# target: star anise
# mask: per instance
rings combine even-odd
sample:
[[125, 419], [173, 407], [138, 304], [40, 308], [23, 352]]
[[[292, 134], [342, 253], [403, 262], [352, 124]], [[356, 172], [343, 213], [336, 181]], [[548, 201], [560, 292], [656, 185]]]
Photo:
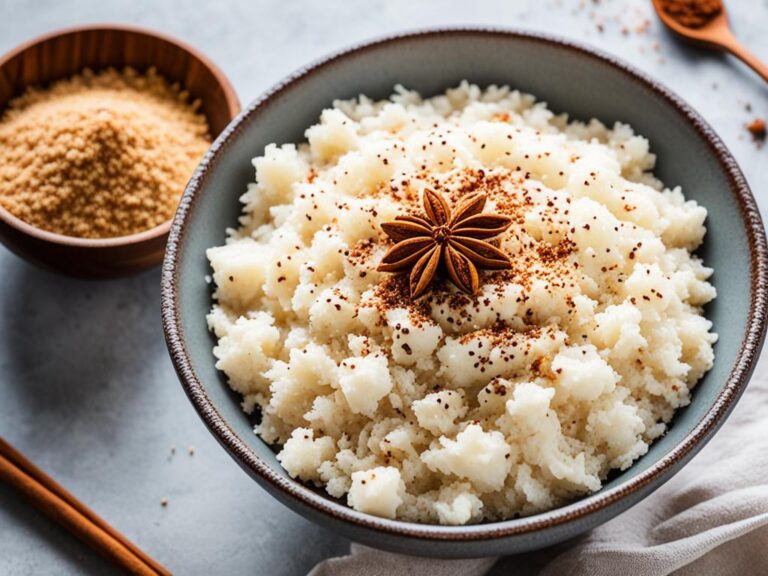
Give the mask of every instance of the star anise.
[[512, 267], [508, 255], [487, 241], [505, 231], [511, 224], [511, 219], [503, 215], [482, 213], [487, 199], [485, 194], [477, 193], [468, 197], [452, 212], [446, 200], [439, 194], [426, 188], [422, 198], [424, 216], [404, 215], [395, 217], [395, 221], [381, 223], [382, 230], [396, 243], [383, 258], [377, 270], [388, 272], [403, 272], [410, 269], [409, 285], [411, 298], [415, 299], [424, 293], [436, 275], [441, 262], [453, 284], [466, 293], [475, 294], [479, 286], [478, 268], [491, 269], [504, 269]]

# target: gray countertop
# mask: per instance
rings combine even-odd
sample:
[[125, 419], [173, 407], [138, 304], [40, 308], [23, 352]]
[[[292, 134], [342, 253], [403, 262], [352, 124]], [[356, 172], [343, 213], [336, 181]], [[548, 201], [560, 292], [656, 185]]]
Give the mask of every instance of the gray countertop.
[[[155, 558], [177, 574], [303, 574], [320, 559], [348, 551], [348, 541], [297, 516], [272, 499], [242, 472], [209, 435], [184, 395], [168, 359], [160, 325], [158, 268], [124, 280], [97, 282], [73, 280], [36, 269], [0, 247], [0, 434]], [[631, 62], [668, 85], [701, 112], [730, 147], [743, 168], [764, 212], [768, 167], [768, 147], [757, 149], [743, 126], [756, 115], [768, 116], [768, 85], [731, 58], [682, 46], [661, 28], [651, 13], [649, 0], [588, 2], [580, 9], [578, 0], [437, 1], [385, 0], [363, 2], [327, 1], [224, 0], [215, 2], [86, 0], [52, 1], [0, 0], [0, 53], [53, 28], [92, 22], [129, 22], [161, 30], [195, 45], [217, 62], [232, 81], [244, 105], [290, 71], [326, 53], [373, 36], [425, 26], [457, 24], [490, 24], [554, 33], [592, 44]], [[0, 574], [109, 574], [115, 569], [33, 509], [8, 487], [0, 485]], [[768, 0], [731, 0], [732, 22], [738, 38], [768, 61]]]

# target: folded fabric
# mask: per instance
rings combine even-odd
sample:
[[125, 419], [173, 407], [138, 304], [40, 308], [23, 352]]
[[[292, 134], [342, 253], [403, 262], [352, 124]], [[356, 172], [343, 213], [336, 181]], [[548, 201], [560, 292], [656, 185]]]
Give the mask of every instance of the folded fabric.
[[680, 576], [736, 576], [768, 573], [768, 353], [762, 356], [748, 389], [729, 420], [710, 443], [673, 479], [633, 508], [582, 537], [546, 550], [497, 559], [437, 560], [398, 555], [353, 544], [349, 556], [324, 561], [314, 568], [309, 576], [400, 576], [404, 574], [461, 576], [606, 576], [625, 575], [660, 576], [674, 573]]

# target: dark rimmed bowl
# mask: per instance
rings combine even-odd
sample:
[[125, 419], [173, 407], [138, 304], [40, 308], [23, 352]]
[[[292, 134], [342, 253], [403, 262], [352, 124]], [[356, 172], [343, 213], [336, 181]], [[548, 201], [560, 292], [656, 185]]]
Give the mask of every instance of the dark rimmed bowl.
[[[195, 98], [201, 99], [201, 111], [207, 117], [212, 136], [218, 135], [240, 111], [239, 101], [232, 85], [216, 65], [194, 48], [168, 36], [138, 27], [108, 24], [83, 26], [54, 31], [27, 42], [0, 57], [0, 117], [11, 99], [22, 94], [28, 87], [42, 85], [71, 76], [87, 68], [98, 70], [110, 67], [120, 68], [130, 66], [141, 71], [154, 66], [160, 75], [172, 82], [177, 82]], [[123, 237], [96, 239], [77, 238], [54, 233], [31, 226], [0, 206], [0, 241], [18, 255], [38, 265], [72, 275], [84, 277], [112, 277], [126, 275], [162, 262], [171, 220], [151, 229]]]
[[[766, 285], [768, 264], [765, 233], [755, 201], [733, 157], [703, 119], [678, 97], [652, 79], [612, 57], [563, 40], [535, 34], [496, 29], [461, 29], [430, 30], [384, 38], [340, 52], [297, 72], [253, 102], [216, 141], [187, 187], [171, 230], [162, 277], [162, 317], [168, 348], [184, 389], [206, 425], [239, 465], [270, 493], [303, 516], [368, 545], [411, 554], [450, 557], [484, 556], [515, 553], [545, 547], [593, 528], [632, 506], [668, 480], [705, 445], [727, 417], [747, 384], [762, 345], [766, 324]], [[376, 98], [387, 97], [397, 82], [431, 96], [465, 79], [483, 85], [504, 83], [536, 95], [556, 111], [566, 111], [576, 118], [626, 122], [650, 139], [652, 150], [658, 154], [657, 175], [669, 185], [681, 185], [687, 196], [709, 208], [708, 235], [699, 255], [713, 268], [718, 297], [706, 311], [720, 337], [714, 367], [696, 387], [691, 405], [677, 413], [666, 435], [627, 471], [612, 476], [600, 491], [558, 509], [524, 518], [464, 527], [423, 525], [383, 519], [360, 513], [294, 480], [283, 471], [269, 447], [257, 437], [222, 374], [214, 369], [213, 337], [207, 330], [205, 316], [211, 304], [211, 288], [204, 279], [210, 271], [204, 250], [224, 242], [226, 226], [235, 226], [241, 206], [237, 200], [253, 177], [251, 158], [262, 153], [266, 144], [296, 142], [333, 100], [363, 94]]]

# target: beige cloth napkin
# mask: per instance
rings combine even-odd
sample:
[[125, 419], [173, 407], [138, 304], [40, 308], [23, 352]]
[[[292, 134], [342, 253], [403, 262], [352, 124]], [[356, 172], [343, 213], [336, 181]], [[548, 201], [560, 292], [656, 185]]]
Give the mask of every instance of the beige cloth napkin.
[[349, 556], [327, 560], [315, 567], [309, 576], [401, 576], [405, 574], [422, 574], [426, 576], [526, 576], [530, 575], [553, 576], [660, 576], [674, 573], [678, 576], [734, 576], [768, 574], [768, 351], [762, 357], [750, 384], [729, 420], [708, 445], [674, 478], [653, 494], [631, 509], [579, 539], [546, 550], [499, 559], [435, 560], [392, 554], [353, 544]]

